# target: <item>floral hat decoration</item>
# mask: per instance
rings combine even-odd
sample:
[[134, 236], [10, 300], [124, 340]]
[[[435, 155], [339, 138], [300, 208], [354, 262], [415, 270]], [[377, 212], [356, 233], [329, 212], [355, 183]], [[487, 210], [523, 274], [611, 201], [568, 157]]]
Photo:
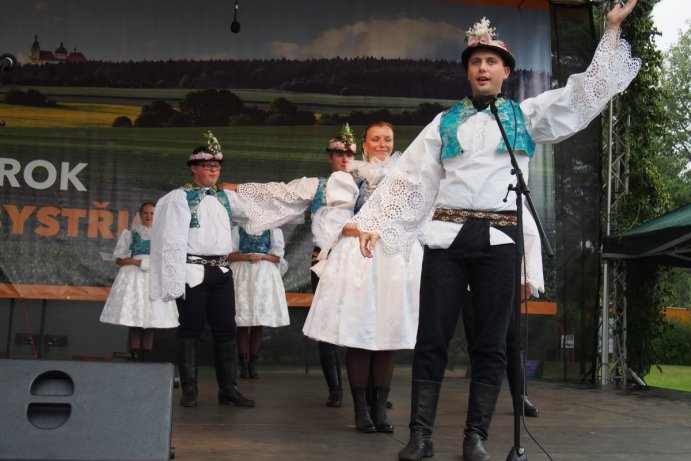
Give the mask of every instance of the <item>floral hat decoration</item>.
[[516, 62], [507, 45], [503, 41], [495, 39], [495, 28], [490, 27], [490, 21], [484, 17], [479, 22], [474, 24], [472, 28], [466, 31], [466, 40], [468, 44], [461, 57], [463, 67], [467, 70], [468, 66], [468, 62], [471, 55], [475, 50], [483, 48], [496, 52], [501, 56], [505, 64], [513, 71], [515, 67]]
[[348, 123], [345, 123], [341, 129], [339, 137], [330, 139], [326, 152], [349, 152], [355, 155], [357, 147], [354, 134]]
[[202, 136], [206, 139], [206, 145], [200, 146], [194, 149], [187, 162], [188, 166], [205, 161], [213, 160], [219, 162], [223, 162], [223, 155], [221, 149], [221, 145], [211, 131], [205, 131]]

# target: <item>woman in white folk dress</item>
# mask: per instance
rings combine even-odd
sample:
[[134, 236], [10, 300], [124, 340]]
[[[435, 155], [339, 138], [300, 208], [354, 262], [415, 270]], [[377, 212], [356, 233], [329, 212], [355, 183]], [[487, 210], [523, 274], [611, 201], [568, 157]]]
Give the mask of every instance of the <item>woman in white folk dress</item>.
[[[346, 224], [339, 241], [334, 245], [320, 275], [321, 279], [303, 330], [308, 337], [346, 347], [347, 370], [354, 404], [356, 429], [360, 432], [394, 432], [386, 414], [386, 405], [393, 373], [396, 350], [414, 348], [418, 315], [418, 297], [422, 250], [419, 244], [414, 245], [409, 256], [391, 255], [377, 250], [374, 258], [363, 258], [360, 252], [357, 229]], [[398, 155], [393, 155], [393, 127], [387, 122], [378, 122], [367, 127], [363, 143], [363, 154], [367, 162], [353, 162], [351, 169], [354, 175], [364, 180], [359, 197], [365, 200], [395, 162]], [[369, 383], [373, 389], [371, 409], [368, 409], [367, 390]]]
[[151, 202], [145, 202], [139, 207], [138, 216], [131, 228], [123, 231], [117, 243], [113, 254], [116, 263], [120, 268], [111, 288], [100, 318], [101, 322], [129, 327], [128, 347], [132, 361], [144, 360], [153, 348], [154, 328], [174, 328], [178, 326], [178, 314], [175, 302], [149, 301], [149, 270], [150, 232], [153, 221], [155, 204]]
[[242, 225], [232, 227], [233, 248], [239, 248], [239, 252], [231, 253], [228, 257], [234, 277], [237, 335], [240, 369], [240, 377], [257, 379], [256, 362], [260, 351], [264, 326], [271, 327], [289, 326], [290, 322], [282, 275], [287, 271], [287, 263], [284, 257], [284, 238], [280, 228], [274, 228], [263, 232], [259, 235], [248, 234]]

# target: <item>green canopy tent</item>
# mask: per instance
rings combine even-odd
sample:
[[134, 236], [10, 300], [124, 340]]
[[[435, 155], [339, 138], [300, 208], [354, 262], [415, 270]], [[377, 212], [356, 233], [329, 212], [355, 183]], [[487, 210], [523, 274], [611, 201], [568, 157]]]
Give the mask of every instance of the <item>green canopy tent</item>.
[[604, 242], [603, 249], [603, 259], [622, 260], [642, 259], [664, 265], [691, 268], [691, 204], [687, 204], [621, 234], [607, 237]]

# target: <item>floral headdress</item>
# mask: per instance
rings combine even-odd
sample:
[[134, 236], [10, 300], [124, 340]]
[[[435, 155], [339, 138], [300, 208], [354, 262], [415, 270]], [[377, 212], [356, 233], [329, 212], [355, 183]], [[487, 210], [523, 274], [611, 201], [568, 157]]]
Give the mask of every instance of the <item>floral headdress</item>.
[[504, 42], [495, 38], [496, 29], [490, 26], [490, 22], [485, 16], [479, 22], [474, 24], [472, 28], [466, 31], [466, 40], [468, 44], [466, 48], [463, 52], [461, 58], [463, 66], [467, 71], [468, 65], [468, 61], [473, 51], [480, 48], [488, 49], [496, 52], [501, 55], [505, 65], [513, 70], [515, 66], [515, 60], [508, 47]]
[[331, 139], [327, 148], [327, 152], [350, 152], [354, 154], [356, 153], [357, 147], [354, 134], [351, 128], [347, 122], [342, 126], [339, 137]]
[[203, 161], [215, 160], [221, 162], [223, 161], [223, 156], [220, 143], [218, 141], [211, 131], [203, 132], [203, 136], [206, 140], [206, 146], [201, 146], [195, 149], [193, 153], [190, 156], [187, 163], [189, 165]]

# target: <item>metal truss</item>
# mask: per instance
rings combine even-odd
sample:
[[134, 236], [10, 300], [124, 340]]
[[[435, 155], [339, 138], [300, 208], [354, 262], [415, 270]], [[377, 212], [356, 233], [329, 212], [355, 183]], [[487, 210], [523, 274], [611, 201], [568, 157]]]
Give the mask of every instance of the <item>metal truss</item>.
[[[646, 385], [627, 365], [627, 313], [625, 264], [621, 261], [603, 260], [602, 309], [600, 320], [600, 344], [599, 383], [603, 385], [614, 385], [627, 387], [631, 378], [639, 385]], [[605, 119], [603, 124], [606, 128], [602, 153], [604, 162], [603, 169], [606, 191], [605, 216], [605, 237], [618, 232], [618, 223], [620, 202], [629, 191], [628, 179], [630, 152], [629, 138], [630, 118], [621, 116], [622, 112], [619, 97], [610, 102], [609, 107], [603, 116]]]
[[[614, 384], [626, 386], [627, 377], [626, 352], [626, 324], [625, 271], [623, 262], [603, 260], [602, 309], [600, 319], [600, 343], [599, 383], [603, 385]], [[621, 118], [620, 101], [618, 97], [611, 101], [603, 116], [605, 131], [603, 150], [603, 172], [606, 191], [605, 214], [605, 237], [617, 231], [619, 206], [622, 199], [628, 192], [628, 164], [630, 151], [626, 136], [630, 120]]]

